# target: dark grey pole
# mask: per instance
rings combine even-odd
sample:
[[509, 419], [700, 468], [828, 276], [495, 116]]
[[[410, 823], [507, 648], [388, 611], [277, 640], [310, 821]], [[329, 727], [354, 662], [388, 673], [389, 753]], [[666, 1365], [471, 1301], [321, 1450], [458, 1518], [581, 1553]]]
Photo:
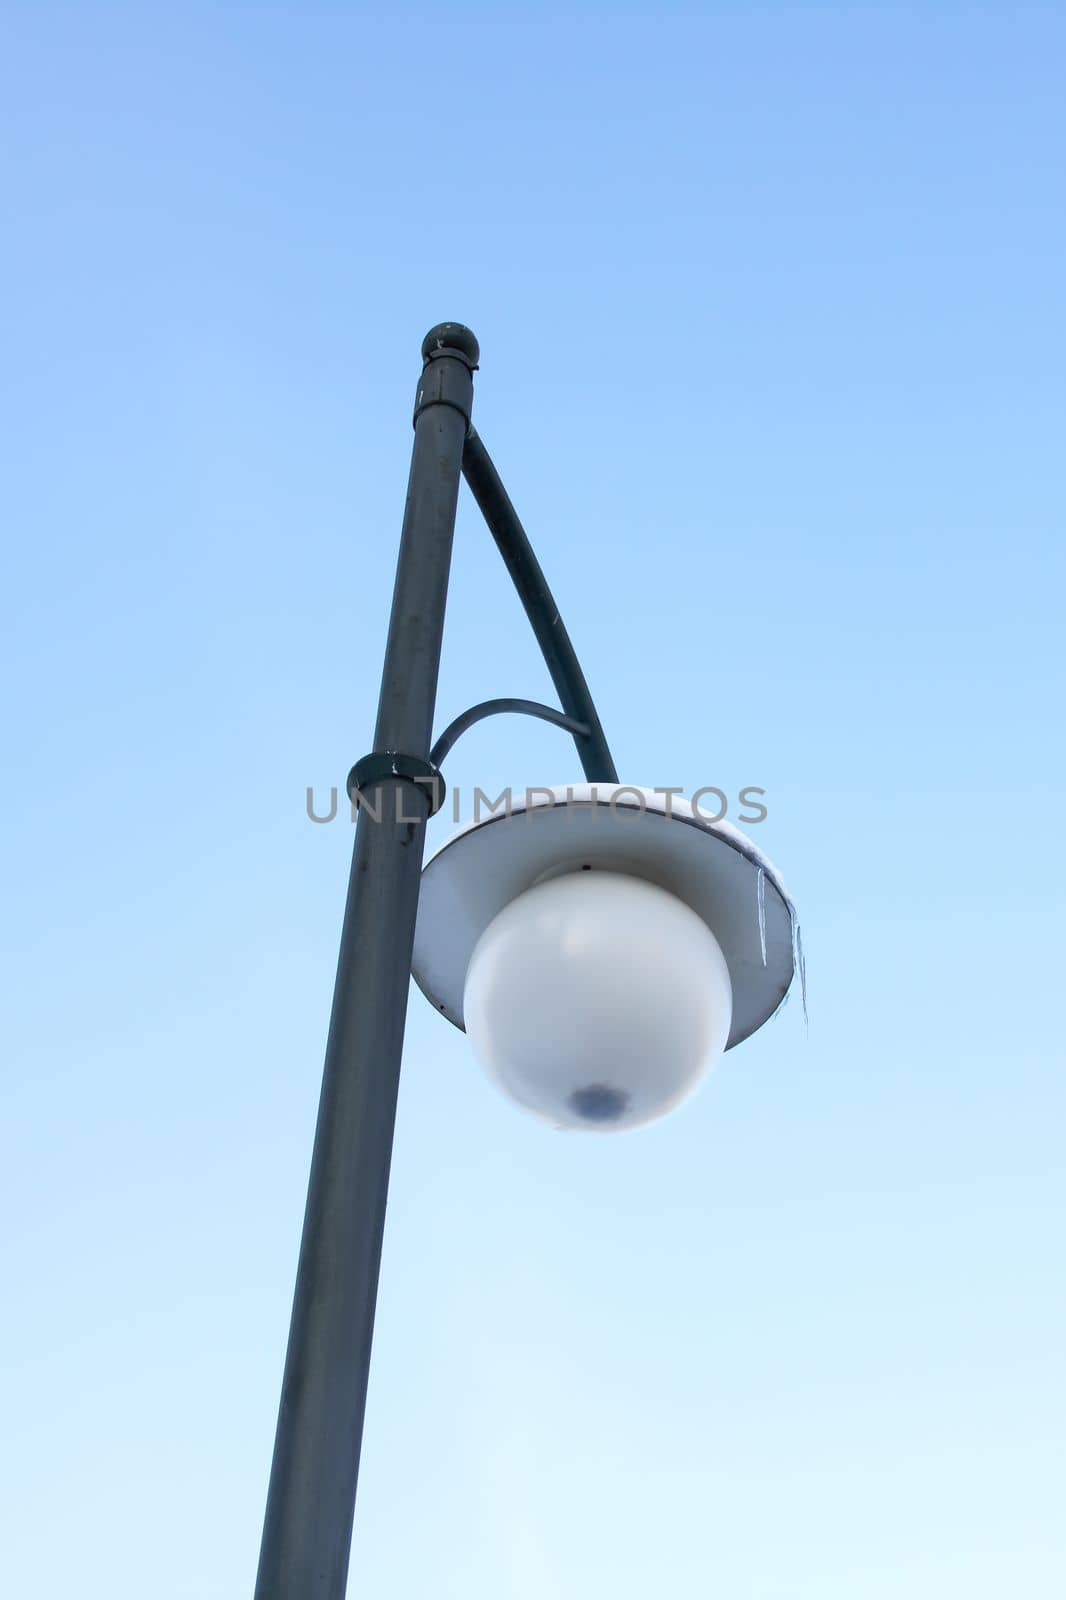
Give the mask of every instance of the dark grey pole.
[[[343, 1600], [346, 1585], [425, 828], [431, 807], [428, 787], [392, 775], [366, 784], [354, 845], [256, 1588], [256, 1600]], [[479, 346], [471, 333], [457, 324], [441, 324], [423, 342], [424, 367], [416, 398], [414, 444], [375, 735], [375, 751], [399, 758], [394, 767], [425, 765], [429, 757], [457, 496]]]

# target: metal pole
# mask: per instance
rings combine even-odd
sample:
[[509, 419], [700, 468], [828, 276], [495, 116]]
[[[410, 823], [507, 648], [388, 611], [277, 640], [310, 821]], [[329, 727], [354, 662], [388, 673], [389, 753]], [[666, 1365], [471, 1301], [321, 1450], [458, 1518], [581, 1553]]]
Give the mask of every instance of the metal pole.
[[[425, 786], [388, 775], [370, 785], [358, 820], [341, 942], [255, 1595], [256, 1600], [342, 1600], [345, 1594], [422, 856], [430, 798]], [[426, 337], [415, 411], [415, 436], [375, 735], [375, 751], [428, 761], [461, 462], [469, 421], [478, 346], [469, 329], [443, 323]]]

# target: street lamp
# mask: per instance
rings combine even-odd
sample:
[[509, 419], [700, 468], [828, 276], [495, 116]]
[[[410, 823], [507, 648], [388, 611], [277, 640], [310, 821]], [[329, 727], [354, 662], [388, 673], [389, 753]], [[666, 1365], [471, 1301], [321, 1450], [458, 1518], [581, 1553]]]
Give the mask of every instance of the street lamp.
[[747, 837], [726, 821], [712, 821], [674, 793], [610, 784], [531, 790], [504, 810], [455, 834], [424, 868], [413, 956], [413, 975], [433, 1006], [469, 1034], [474, 1053], [492, 1078], [528, 1109], [559, 1127], [608, 1132], [636, 1126], [669, 1112], [697, 1086], [723, 1050], [744, 1040], [780, 1007], [793, 977], [794, 910], [776, 870]]
[[[413, 450], [373, 750], [352, 768], [347, 786], [359, 812], [345, 912], [256, 1588], [256, 1600], [344, 1600], [407, 1000], [411, 974], [441, 1015], [468, 1031], [475, 1054], [492, 1077], [523, 1106], [561, 1127], [615, 1132], [662, 1116], [688, 1095], [723, 1051], [753, 1033], [783, 1003], [797, 966], [795, 910], [773, 866], [737, 828], [708, 819], [673, 792], [621, 788], [596, 709], [550, 590], [495, 468], [470, 421], [478, 342], [467, 328], [446, 322], [426, 335], [415, 405]], [[563, 707], [496, 699], [471, 708], [432, 743], [432, 725], [460, 474], [465, 476], [518, 590]], [[538, 791], [456, 835], [422, 870], [426, 822], [444, 798], [440, 764], [467, 726], [499, 712], [530, 713], [571, 733], [587, 783]]]

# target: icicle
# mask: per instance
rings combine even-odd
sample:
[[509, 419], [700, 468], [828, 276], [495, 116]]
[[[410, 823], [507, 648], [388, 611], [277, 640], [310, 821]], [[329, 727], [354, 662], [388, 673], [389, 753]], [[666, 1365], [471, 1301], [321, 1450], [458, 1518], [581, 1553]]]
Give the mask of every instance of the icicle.
[[764, 969], [767, 963], [766, 927], [765, 912], [765, 870], [760, 865], [757, 875], [757, 900], [758, 922], [762, 963]]
[[798, 921], [793, 911], [792, 920], [792, 936], [793, 966], [799, 978], [803, 1013], [805, 1025], [809, 1023], [807, 999], [806, 972], [801, 933]]

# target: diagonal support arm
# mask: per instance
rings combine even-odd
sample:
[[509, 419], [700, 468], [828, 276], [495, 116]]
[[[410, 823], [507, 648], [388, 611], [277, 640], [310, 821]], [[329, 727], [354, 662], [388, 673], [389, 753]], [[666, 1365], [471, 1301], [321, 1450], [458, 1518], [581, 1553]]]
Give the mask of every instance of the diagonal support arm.
[[520, 597], [567, 716], [585, 725], [586, 733], [573, 735], [586, 779], [591, 782], [618, 783], [618, 775], [587, 682], [537, 558], [498, 473], [479, 435], [471, 424], [467, 432], [461, 469], [498, 547]]

